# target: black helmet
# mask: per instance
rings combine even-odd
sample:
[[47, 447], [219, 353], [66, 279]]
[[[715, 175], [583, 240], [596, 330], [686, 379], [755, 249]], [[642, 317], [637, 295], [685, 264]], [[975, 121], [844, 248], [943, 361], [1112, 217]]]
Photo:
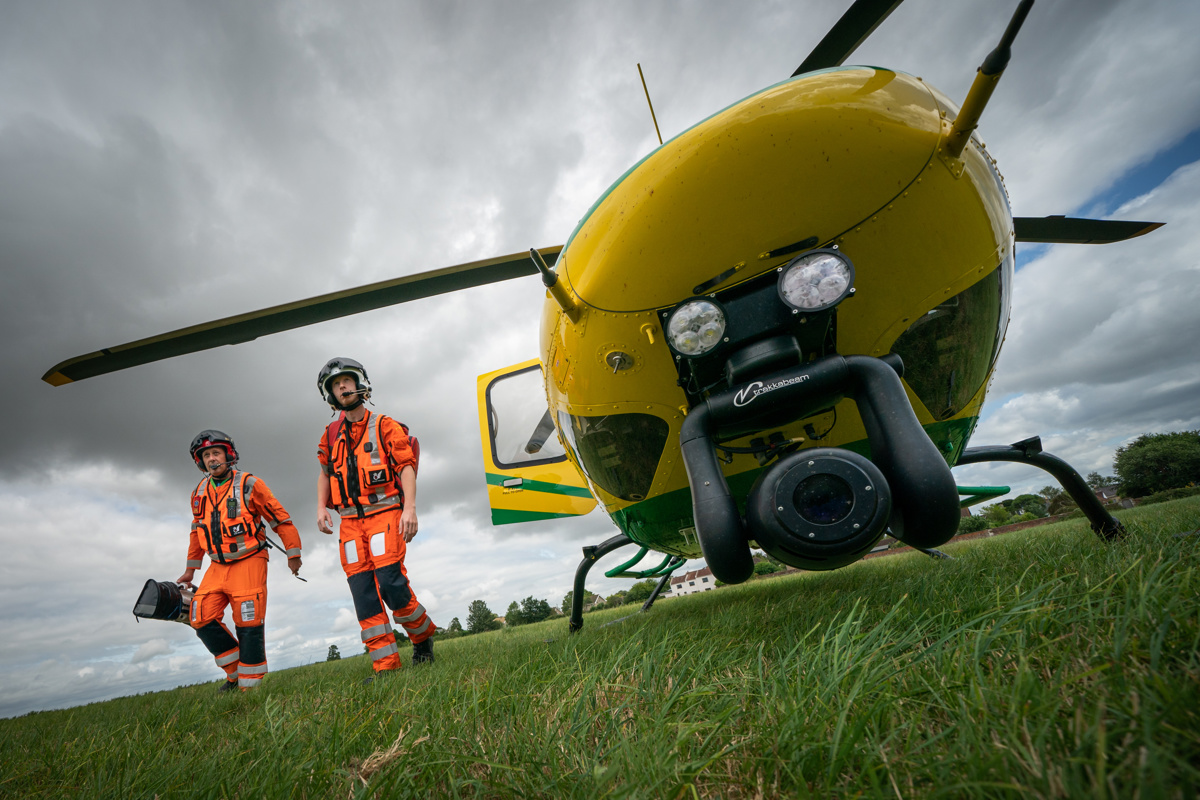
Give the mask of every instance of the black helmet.
[[343, 375], [350, 375], [354, 377], [358, 391], [361, 392], [356, 403], [348, 408], [355, 408], [370, 397], [371, 387], [365, 368], [362, 364], [353, 359], [342, 357], [338, 357], [330, 360], [323, 366], [318, 375], [318, 389], [323, 399], [335, 410], [341, 410], [345, 409], [332, 394], [330, 386], [334, 378]]
[[198, 468], [203, 472], [208, 472], [201, 459], [201, 452], [207, 448], [216, 447], [223, 447], [226, 453], [226, 461], [231, 466], [235, 465], [239, 459], [234, 442], [228, 435], [218, 430], [207, 429], [199, 433], [192, 441], [189, 451]]

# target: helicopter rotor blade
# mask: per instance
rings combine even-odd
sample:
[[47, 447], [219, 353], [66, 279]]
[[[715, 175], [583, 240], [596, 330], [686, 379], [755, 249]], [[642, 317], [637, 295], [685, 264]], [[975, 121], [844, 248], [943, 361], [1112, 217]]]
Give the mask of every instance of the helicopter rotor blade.
[[1022, 242], [1091, 244], [1104, 244], [1122, 241], [1146, 234], [1160, 227], [1165, 223], [1135, 221], [1072, 218], [1061, 216], [1041, 217], [1013, 217], [1016, 240]]
[[[155, 361], [225, 345], [239, 344], [262, 336], [400, 303], [538, 273], [527, 250], [515, 254], [458, 265], [362, 286], [196, 325], [75, 357], [55, 365], [41, 378], [48, 383], [57, 386]], [[556, 264], [562, 245], [537, 250], [549, 266]]]
[[808, 72], [842, 65], [845, 61], [880, 24], [900, 5], [903, 0], [856, 0], [830, 30], [792, 75], [792, 77]]

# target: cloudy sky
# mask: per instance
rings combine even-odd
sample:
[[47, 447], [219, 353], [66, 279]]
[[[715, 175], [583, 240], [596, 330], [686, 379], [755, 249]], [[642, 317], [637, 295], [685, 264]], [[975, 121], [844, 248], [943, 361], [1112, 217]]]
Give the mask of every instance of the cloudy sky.
[[[272, 560], [267, 640], [273, 669], [322, 660], [330, 644], [357, 653], [359, 636], [333, 541], [315, 531], [315, 441], [330, 415], [315, 391], [316, 370], [332, 355], [349, 355], [368, 365], [379, 409], [407, 422], [421, 437], [420, 532], [407, 563], [417, 595], [443, 627], [480, 597], [498, 612], [529, 594], [558, 604], [570, 586], [580, 547], [616, 532], [604, 515], [496, 529], [489, 524], [475, 407], [475, 376], [537, 355], [536, 319], [543, 292], [535, 277], [462, 292], [51, 389], [38, 378], [64, 358], [199, 322], [378, 280], [565, 241], [577, 220], [610, 183], [657, 144], [635, 65], [642, 63], [665, 138], [790, 73], [846, 7], [846, 0], [635, 2], [102, 2], [9, 1], [0, 16], [0, 373], [7, 381], [0, 479], [0, 717], [220, 678], [206, 651], [184, 625], [134, 619], [129, 611], [145, 579], [174, 579], [185, 566], [189, 491], [199, 477], [185, 450], [194, 433], [211, 426], [233, 434], [247, 467], [270, 485], [302, 526], [305, 585]], [[1186, 0], [1043, 0], [1033, 9], [981, 128], [1020, 215], [1077, 214], [1167, 221], [1153, 236], [1117, 246], [1028, 248], [1021, 258], [1008, 339], [975, 443], [1008, 443], [1035, 433], [1083, 472], [1110, 471], [1114, 448], [1143, 432], [1200, 428], [1200, 229], [1200, 48], [1200, 5]], [[1002, 31], [1014, 2], [908, 0], [850, 60], [918, 74], [959, 101]], [[959, 470], [959, 481], [1037, 489], [1049, 477], [1009, 466]], [[588, 587], [605, 595], [630, 583], [605, 580], [597, 569]]]

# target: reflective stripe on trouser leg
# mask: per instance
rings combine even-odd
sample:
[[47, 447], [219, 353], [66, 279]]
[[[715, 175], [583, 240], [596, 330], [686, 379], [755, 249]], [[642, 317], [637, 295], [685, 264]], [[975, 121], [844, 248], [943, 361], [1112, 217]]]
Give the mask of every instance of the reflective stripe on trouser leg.
[[239, 687], [244, 690], [257, 687], [267, 672], [264, 629], [262, 625], [245, 627], [239, 626], [237, 629], [240, 642], [241, 658], [238, 668], [238, 677]]
[[397, 562], [375, 568], [375, 574], [383, 597], [393, 612], [393, 618], [396, 623], [401, 625], [413, 643], [420, 643], [433, 634], [434, 626], [412, 591], [408, 581], [403, 561]]
[[214, 657], [216, 664], [226, 672], [227, 680], [231, 680], [237, 677], [239, 658], [239, 642], [221, 622], [213, 621], [196, 629], [197, 636]]
[[375, 671], [383, 671], [399, 668], [400, 664], [394, 633], [384, 610], [374, 572], [368, 571], [352, 575], [347, 578], [362, 632], [362, 638], [371, 656]]

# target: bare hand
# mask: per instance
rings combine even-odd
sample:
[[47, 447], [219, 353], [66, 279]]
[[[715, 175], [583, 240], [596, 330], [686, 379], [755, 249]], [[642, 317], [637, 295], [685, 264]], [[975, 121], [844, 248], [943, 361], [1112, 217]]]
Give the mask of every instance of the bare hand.
[[301, 556], [288, 557], [288, 566], [292, 573], [298, 576], [302, 563]]
[[185, 586], [194, 591], [194, 587], [192, 583], [194, 576], [194, 569], [187, 569], [176, 581], [177, 584]]
[[331, 514], [327, 508], [319, 508], [317, 518], [317, 526], [319, 531], [326, 534], [333, 534]]
[[418, 530], [417, 515], [415, 509], [410, 506], [404, 509], [400, 521], [400, 528], [406, 542], [410, 542], [415, 536]]

